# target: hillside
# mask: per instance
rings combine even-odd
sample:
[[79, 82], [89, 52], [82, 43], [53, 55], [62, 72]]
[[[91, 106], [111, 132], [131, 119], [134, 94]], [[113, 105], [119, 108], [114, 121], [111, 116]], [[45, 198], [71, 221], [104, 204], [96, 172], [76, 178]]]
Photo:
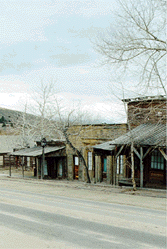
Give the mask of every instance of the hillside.
[[[34, 115], [21, 112], [22, 111], [13, 110], [5, 108], [0, 107], [0, 135], [9, 135], [14, 134], [12, 135], [17, 135], [19, 134], [21, 129], [17, 129], [19, 128], [32, 123], [35, 122], [37, 123], [38, 117]], [[25, 118], [24, 122], [23, 120], [23, 116], [25, 114], [24, 120]]]
[[62, 135], [60, 133], [56, 128], [55, 130], [55, 123], [46, 119], [42, 122], [41, 121], [41, 117], [39, 116], [35, 116], [35, 115], [22, 112], [0, 107], [0, 135], [18, 135], [22, 134], [23, 137], [27, 139], [32, 138], [37, 139], [37, 140], [41, 138], [41, 134], [48, 139], [62, 139]]
[[8, 135], [15, 134], [15, 130], [12, 126], [13, 122], [15, 122], [15, 121], [20, 114], [21, 116], [21, 112], [5, 108], [0, 107], [0, 135]]
[[0, 107], [0, 118], [3, 117], [4, 117], [7, 122], [8, 123], [9, 123], [11, 119], [15, 119], [17, 116], [23, 114], [19, 111], [17, 111], [5, 108]]

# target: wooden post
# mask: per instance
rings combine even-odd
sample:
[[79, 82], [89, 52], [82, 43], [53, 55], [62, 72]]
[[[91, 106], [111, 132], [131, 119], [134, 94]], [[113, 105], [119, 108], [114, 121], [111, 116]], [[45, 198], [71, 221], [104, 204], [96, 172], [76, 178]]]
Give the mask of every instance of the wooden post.
[[37, 178], [38, 180], [39, 175], [38, 177], [39, 173], [38, 162], [38, 158], [36, 158], [36, 162], [37, 170], [37, 176], [36, 174]]
[[140, 187], [143, 188], [143, 149], [144, 148], [140, 147]]
[[97, 181], [97, 155], [95, 155], [95, 184]]
[[111, 180], [112, 186], [114, 183], [114, 156], [112, 155], [112, 151], [111, 154]]
[[117, 185], [117, 158], [118, 157], [114, 156], [114, 183], [115, 181], [114, 185]]
[[44, 146], [42, 146], [42, 157], [41, 170], [41, 179], [43, 179], [44, 175], [44, 171], [45, 157], [44, 150]]
[[99, 167], [100, 165], [99, 170], [99, 181], [102, 182], [103, 180], [103, 171], [104, 163], [103, 158], [104, 157], [100, 156]]
[[22, 174], [24, 178], [24, 157], [22, 157]]
[[9, 156], [9, 165], [10, 163], [9, 168], [9, 175], [11, 178], [11, 156]]
[[98, 182], [100, 181], [100, 166], [101, 168], [100, 161], [100, 157], [101, 156], [97, 155], [95, 157], [95, 181]]
[[4, 154], [3, 157], [3, 169], [5, 167], [4, 162], [5, 158], [4, 160]]
[[93, 176], [93, 182], [96, 183], [96, 180], [95, 173], [96, 175], [95, 171], [96, 173], [95, 164], [95, 154], [93, 151], [92, 156], [92, 162]]
[[117, 164], [116, 151], [117, 150], [114, 150], [113, 157], [113, 185], [116, 185], [116, 176]]
[[112, 156], [108, 155], [107, 158], [107, 183], [110, 184], [111, 184], [112, 180], [111, 181], [112, 175], [111, 169], [112, 165], [112, 161], [111, 163], [112, 159]]

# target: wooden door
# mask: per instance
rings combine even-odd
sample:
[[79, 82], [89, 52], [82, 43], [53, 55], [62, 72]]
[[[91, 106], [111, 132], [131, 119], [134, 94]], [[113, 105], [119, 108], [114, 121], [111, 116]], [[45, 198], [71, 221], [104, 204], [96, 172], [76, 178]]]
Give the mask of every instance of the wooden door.
[[102, 177], [105, 178], [107, 177], [107, 158], [103, 158], [102, 161], [103, 159], [102, 164]]
[[74, 156], [74, 179], [78, 180], [79, 174], [79, 157], [78, 156]]

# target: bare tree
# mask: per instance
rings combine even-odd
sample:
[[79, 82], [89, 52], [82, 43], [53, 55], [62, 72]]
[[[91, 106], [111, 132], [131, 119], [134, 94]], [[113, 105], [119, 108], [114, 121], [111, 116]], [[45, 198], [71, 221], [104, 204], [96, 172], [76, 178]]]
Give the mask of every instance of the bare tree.
[[116, 17], [116, 25], [110, 25], [113, 31], [109, 30], [95, 42], [95, 49], [103, 55], [104, 63], [109, 64], [113, 67], [116, 67], [117, 75], [122, 76], [123, 71], [126, 73], [132, 71], [132, 77], [138, 75], [140, 78], [140, 86], [144, 87], [144, 90], [151, 88], [157, 88], [157, 91], [162, 92], [166, 94], [165, 82], [166, 74], [166, 63], [165, 59], [166, 55], [166, 39], [165, 35], [166, 19], [166, 0], [148, 0], [134, 1], [130, 0], [126, 1], [118, 0], [119, 6], [119, 12]]
[[[131, 177], [133, 186], [133, 190], [136, 191], [136, 187], [135, 174], [135, 168], [134, 153], [134, 141], [131, 131], [132, 131], [131, 122], [128, 118], [127, 118], [127, 121], [128, 130], [130, 133], [131, 146], [130, 147], [130, 155], [131, 163], [129, 165], [131, 169]], [[127, 116], [128, 117], [128, 111], [127, 106], [125, 102], [123, 102], [124, 106], [125, 114], [126, 112], [126, 118]], [[124, 89], [123, 84], [121, 84], [122, 90], [122, 94], [123, 98], [125, 98], [124, 93]]]
[[28, 101], [23, 105], [24, 109], [22, 112], [16, 112], [16, 113], [12, 118], [11, 116], [11, 120], [15, 134], [17, 134], [21, 136], [22, 141], [20, 145], [22, 148], [30, 146], [31, 143], [32, 145], [32, 141], [34, 141], [41, 140], [44, 136], [48, 139], [54, 138], [56, 137], [60, 138], [60, 134], [61, 133], [56, 130], [55, 129], [55, 125], [52, 119], [53, 114], [52, 111], [53, 110], [52, 105], [55, 93], [54, 88], [54, 83], [53, 81], [45, 82], [41, 79], [41, 85], [36, 89], [34, 89], [33, 93], [30, 97], [28, 103]]
[[[78, 156], [83, 164], [86, 172], [87, 182], [90, 183], [90, 179], [87, 164], [81, 151], [73, 144], [71, 140], [71, 136], [74, 135], [69, 132], [69, 128], [75, 124], [79, 124], [81, 128], [77, 133], [77, 137], [82, 129], [82, 123], [84, 119], [88, 120], [88, 114], [84, 115], [84, 113], [79, 104], [70, 106], [62, 102], [58, 101], [57, 94], [54, 81], [47, 82], [41, 81], [41, 86], [34, 90], [30, 105], [26, 105], [23, 113], [19, 113], [19, 116], [14, 124], [15, 128], [16, 126], [20, 135], [21, 133], [24, 143], [24, 147], [28, 145], [28, 139], [32, 138], [37, 139], [41, 139], [45, 137], [47, 140], [54, 139], [65, 139], [66, 142]], [[33, 113], [32, 116], [26, 112]]]
[[[95, 49], [102, 55], [104, 60], [103, 63], [108, 65], [117, 71], [116, 84], [112, 84], [117, 88], [116, 94], [119, 99], [123, 94], [123, 99], [126, 91], [129, 91], [122, 82], [122, 76], [128, 76], [130, 72], [132, 78], [138, 76], [140, 80], [136, 85], [136, 87], [140, 87], [140, 94], [142, 89], [145, 92], [150, 89], [162, 94], [167, 94], [165, 82], [165, 78], [166, 74], [165, 70], [166, 63], [165, 59], [166, 55], [166, 39], [165, 35], [166, 13], [166, 1], [162, 0], [158, 0], [134, 1], [130, 0], [126, 1], [118, 0], [119, 6], [119, 12], [116, 17], [116, 25], [111, 25], [111, 30], [108, 31], [96, 40], [95, 45]], [[133, 188], [136, 189], [136, 186], [134, 172], [134, 146], [133, 137], [131, 136], [131, 164]], [[131, 135], [132, 125], [128, 116], [128, 112], [126, 108], [126, 104], [124, 103], [125, 112], [127, 116], [128, 129]], [[140, 112], [137, 107], [134, 111], [134, 115], [133, 119], [134, 121], [135, 114]]]
[[38, 134], [42, 140], [43, 137], [54, 135], [52, 134], [54, 130], [53, 127], [53, 122], [51, 121], [53, 114], [53, 104], [56, 92], [55, 89], [55, 81], [51, 80], [47, 82], [45, 82], [42, 78], [41, 80], [41, 84], [35, 89], [34, 90], [32, 98], [33, 102], [33, 108], [30, 104], [30, 112], [37, 116], [38, 130]]
[[[78, 105], [74, 107], [74, 105], [70, 110], [69, 106], [68, 108], [62, 106], [56, 98], [56, 109], [59, 120], [59, 121], [54, 124], [56, 124], [56, 128], [61, 131], [66, 141], [66, 142], [70, 147], [77, 155], [83, 164], [84, 168], [85, 168], [86, 174], [87, 183], [91, 183], [90, 177], [89, 174], [88, 166], [83, 155], [81, 150], [75, 145], [74, 144], [70, 138], [73, 136], [79, 136], [83, 128], [82, 125], [83, 119], [86, 117], [85, 121], [86, 120], [89, 118], [85, 116], [83, 111], [81, 111], [79, 106]], [[76, 131], [75, 130], [75, 134], [68, 131], [71, 129], [69, 128], [76, 124], [78, 124], [80, 125], [80, 129]]]

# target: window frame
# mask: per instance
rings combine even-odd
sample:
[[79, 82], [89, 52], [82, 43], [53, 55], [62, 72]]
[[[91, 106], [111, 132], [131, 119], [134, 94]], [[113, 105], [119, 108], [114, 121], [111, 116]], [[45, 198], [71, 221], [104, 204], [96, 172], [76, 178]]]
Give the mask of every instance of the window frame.
[[151, 164], [150, 166], [151, 170], [159, 170], [163, 171], [165, 168], [164, 162], [164, 158], [162, 154], [159, 152], [161, 151], [155, 150], [151, 153]]
[[74, 164], [75, 166], [79, 166], [79, 157], [75, 155], [74, 158]]
[[116, 168], [117, 174], [123, 174], [124, 162], [124, 155], [119, 155], [117, 158], [117, 170]]
[[93, 153], [90, 151], [88, 151], [87, 156], [88, 170], [93, 170]]

